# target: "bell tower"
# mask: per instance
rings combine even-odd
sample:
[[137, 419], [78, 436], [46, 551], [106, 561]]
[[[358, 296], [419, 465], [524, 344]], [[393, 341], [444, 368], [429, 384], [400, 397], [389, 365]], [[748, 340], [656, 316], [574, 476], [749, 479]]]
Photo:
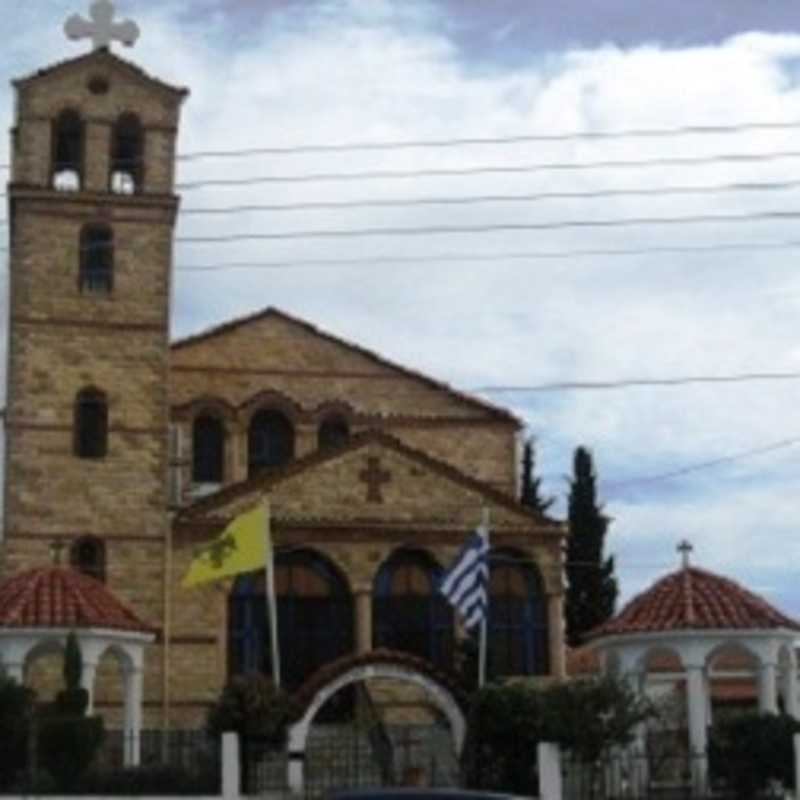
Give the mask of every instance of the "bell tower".
[[172, 236], [179, 201], [174, 192], [175, 146], [181, 105], [188, 92], [161, 82], [110, 52], [114, 40], [131, 45], [139, 34], [134, 22], [116, 23], [110, 0], [95, 0], [88, 20], [76, 15], [64, 26], [70, 38], [92, 38], [92, 52], [15, 81], [16, 116], [12, 139], [8, 208], [10, 239], [10, 280], [4, 514], [4, 574], [51, 562], [50, 547], [61, 545], [71, 566], [106, 581], [108, 588], [155, 629], [161, 628], [168, 529], [168, 369]]

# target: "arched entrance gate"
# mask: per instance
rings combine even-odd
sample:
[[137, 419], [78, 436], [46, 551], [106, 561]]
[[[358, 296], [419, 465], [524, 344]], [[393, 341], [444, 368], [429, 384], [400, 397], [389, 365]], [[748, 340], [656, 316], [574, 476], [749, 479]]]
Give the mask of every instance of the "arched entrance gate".
[[411, 684], [423, 689], [429, 699], [442, 713], [448, 721], [452, 735], [454, 753], [456, 757], [460, 755], [466, 735], [466, 719], [462, 710], [458, 690], [446, 676], [436, 671], [424, 660], [407, 654], [388, 651], [376, 651], [366, 656], [345, 658], [328, 666], [312, 678], [295, 696], [304, 710], [300, 718], [291, 725], [288, 731], [288, 785], [291, 792], [299, 794], [305, 791], [306, 747], [311, 726], [319, 710], [334, 694], [347, 686], [373, 679], [389, 679]]

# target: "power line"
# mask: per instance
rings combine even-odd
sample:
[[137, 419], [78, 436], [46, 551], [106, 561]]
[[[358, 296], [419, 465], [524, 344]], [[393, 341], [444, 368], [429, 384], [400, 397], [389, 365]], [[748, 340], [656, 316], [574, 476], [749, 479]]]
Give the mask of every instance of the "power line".
[[695, 472], [779, 450], [800, 444], [800, 436], [772, 442], [765, 446], [702, 462], [692, 464], [667, 472], [647, 477], [604, 483], [604, 489], [617, 489], [636, 485], [647, 484], [678, 477]]
[[591, 390], [611, 390], [642, 387], [664, 387], [700, 384], [718, 384], [800, 379], [800, 371], [784, 372], [744, 373], [726, 375], [702, 375], [668, 378], [641, 378], [600, 381], [557, 382], [526, 386], [487, 386], [472, 388], [467, 390], [476, 393], [524, 393]]
[[474, 137], [393, 141], [358, 141], [338, 143], [306, 144], [291, 146], [271, 146], [224, 150], [197, 151], [179, 155], [178, 160], [187, 161], [211, 158], [247, 157], [257, 155], [280, 155], [304, 153], [321, 153], [429, 148], [445, 148], [469, 146], [500, 145], [534, 142], [586, 140], [605, 140], [627, 138], [659, 138], [691, 135], [726, 134], [758, 130], [790, 130], [800, 128], [800, 121], [780, 122], [753, 122], [725, 125], [693, 125], [656, 129], [633, 129], [613, 131], [577, 131], [542, 134], [525, 134], [491, 137]]
[[[311, 267], [375, 266], [379, 264], [415, 264], [492, 262], [516, 260], [557, 260], [587, 257], [621, 257], [682, 254], [691, 255], [725, 252], [779, 251], [800, 248], [800, 239], [778, 242], [746, 242], [716, 243], [709, 245], [674, 245], [637, 248], [581, 249], [553, 251], [521, 251], [478, 254], [471, 252], [452, 252], [421, 256], [402, 256], [380, 255], [363, 258], [338, 258], [292, 259], [257, 262], [227, 262], [203, 265], [178, 265], [174, 270], [178, 272], [214, 272], [232, 270], [276, 270]], [[8, 247], [0, 247], [0, 253], [8, 253]]]
[[[689, 135], [716, 135], [761, 130], [790, 130], [800, 128], [800, 121], [780, 122], [750, 122], [727, 125], [692, 125], [658, 129], [635, 129], [612, 131], [577, 131], [543, 134], [525, 134], [491, 137], [474, 137], [393, 141], [359, 141], [336, 143], [306, 144], [291, 146], [268, 146], [221, 150], [195, 151], [178, 155], [175, 160], [187, 162], [204, 159], [249, 157], [263, 155], [275, 156], [305, 153], [335, 153], [351, 151], [379, 151], [403, 149], [436, 148], [511, 144], [535, 142], [587, 140], [609, 140], [627, 138], [665, 138]], [[10, 169], [10, 164], [0, 164], [0, 170], [6, 171]]]
[[637, 189], [633, 188], [574, 191], [547, 192], [517, 195], [491, 195], [416, 197], [389, 199], [361, 199], [345, 201], [314, 201], [283, 204], [259, 204], [183, 209], [180, 215], [219, 215], [265, 211], [274, 212], [382, 207], [405, 207], [425, 205], [463, 205], [489, 203], [507, 203], [590, 199], [631, 196], [653, 196], [699, 194], [710, 194], [745, 191], [781, 191], [800, 187], [800, 179], [787, 181], [731, 183], [707, 186], [671, 186]]
[[620, 227], [722, 223], [777, 221], [794, 220], [800, 218], [800, 211], [787, 211], [780, 210], [745, 214], [701, 215], [692, 215], [681, 217], [647, 217], [593, 220], [566, 220], [538, 223], [502, 223], [466, 226], [454, 225], [442, 225], [399, 227], [384, 227], [349, 229], [308, 230], [268, 233], [245, 233], [203, 236], [176, 237], [175, 242], [187, 244], [218, 244], [242, 241], [265, 241], [328, 238], [338, 239], [380, 236], [402, 236], [443, 235], [556, 230], [582, 228], [616, 228]]
[[[489, 203], [515, 203], [557, 200], [573, 200], [618, 197], [654, 196], [761, 191], [783, 191], [800, 187], [800, 179], [795, 180], [764, 182], [744, 182], [703, 186], [669, 186], [638, 189], [634, 188], [605, 189], [589, 191], [571, 191], [547, 192], [517, 195], [490, 195], [414, 197], [391, 199], [361, 199], [345, 201], [315, 201], [280, 204], [250, 204], [214, 207], [181, 209], [180, 216], [219, 215], [258, 212], [288, 212], [312, 210], [333, 210], [340, 209], [409, 207], [431, 205], [467, 205]], [[7, 219], [0, 219], [0, 226], [7, 226]]]
[[694, 157], [673, 157], [627, 160], [611, 160], [587, 162], [545, 162], [523, 165], [484, 165], [475, 167], [408, 170], [372, 170], [356, 172], [304, 173], [243, 178], [209, 179], [178, 183], [176, 189], [182, 191], [190, 191], [206, 187], [222, 187], [245, 186], [275, 183], [298, 183], [328, 181], [395, 180], [428, 177], [459, 177], [490, 174], [520, 174], [544, 171], [575, 171], [606, 168], [649, 168], [663, 166], [689, 166], [719, 163], [751, 163], [800, 158], [800, 151], [779, 151], [770, 153], [736, 153]]

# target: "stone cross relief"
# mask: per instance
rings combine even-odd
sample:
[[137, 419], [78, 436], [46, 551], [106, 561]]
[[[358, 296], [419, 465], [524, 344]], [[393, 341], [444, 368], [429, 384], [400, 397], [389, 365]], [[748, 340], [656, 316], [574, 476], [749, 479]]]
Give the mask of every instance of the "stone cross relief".
[[65, 33], [70, 40], [77, 40], [91, 38], [95, 50], [109, 47], [112, 42], [116, 40], [129, 47], [134, 45], [139, 37], [140, 31], [138, 25], [134, 21], [114, 22], [115, 10], [113, 3], [109, 0], [96, 0], [91, 4], [88, 20], [77, 14], [70, 17], [66, 22], [64, 28]]
[[376, 457], [367, 457], [367, 467], [359, 473], [359, 479], [367, 485], [367, 494], [366, 498], [367, 502], [382, 503], [383, 499], [381, 488], [382, 484], [390, 482], [391, 478], [391, 472], [381, 469], [380, 459]]

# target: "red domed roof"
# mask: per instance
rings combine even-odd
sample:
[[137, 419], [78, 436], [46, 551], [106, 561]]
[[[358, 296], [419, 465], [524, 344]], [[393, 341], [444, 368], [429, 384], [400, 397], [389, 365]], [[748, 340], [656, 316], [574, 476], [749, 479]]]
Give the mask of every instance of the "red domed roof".
[[800, 624], [781, 613], [759, 596], [745, 589], [731, 580], [694, 567], [685, 567], [657, 581], [652, 587], [629, 602], [617, 616], [590, 632], [592, 638], [623, 634], [699, 629], [768, 629], [785, 628], [800, 631]]
[[143, 632], [149, 632], [149, 628], [118, 600], [101, 582], [73, 570], [55, 567], [30, 570], [14, 575], [0, 585], [0, 628], [21, 628], [36, 627], [59, 628], [96, 628]]

